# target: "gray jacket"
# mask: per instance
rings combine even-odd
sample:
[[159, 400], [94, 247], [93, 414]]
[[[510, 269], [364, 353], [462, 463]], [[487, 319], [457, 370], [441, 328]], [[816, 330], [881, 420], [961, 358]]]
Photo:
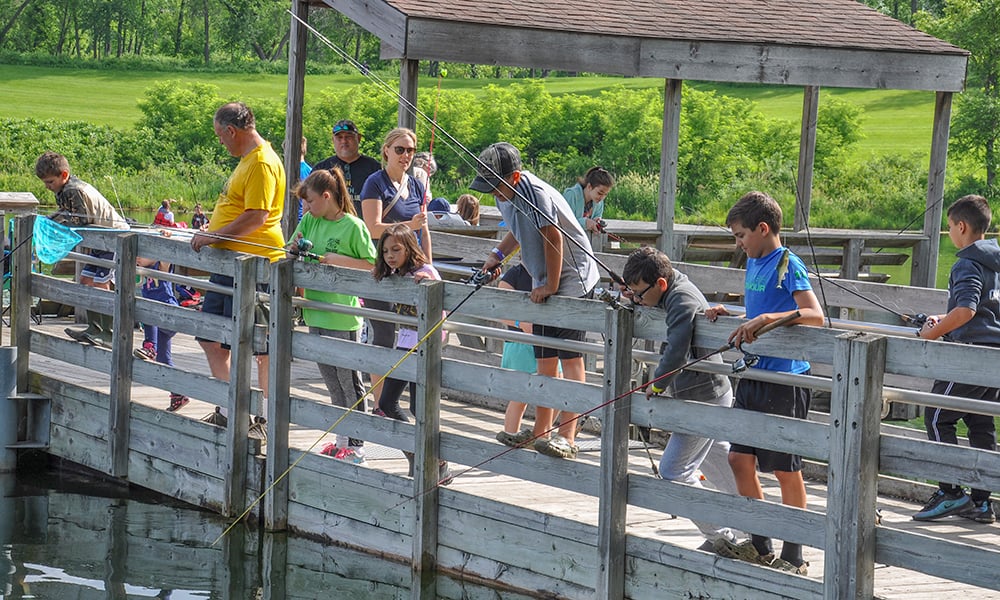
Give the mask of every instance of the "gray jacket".
[[991, 345], [1000, 345], [1000, 247], [995, 240], [978, 240], [972, 244], [960, 250], [956, 255], [958, 259], [951, 269], [949, 280], [949, 295], [947, 308], [949, 312], [956, 307], [964, 307], [975, 311], [974, 317], [967, 323], [944, 336], [944, 340], [963, 343]]
[[[709, 307], [704, 296], [684, 274], [675, 271], [673, 282], [656, 307], [666, 310], [667, 337], [661, 346], [661, 357], [654, 376], [659, 377], [695, 359], [706, 355], [713, 350], [693, 347], [695, 319]], [[713, 400], [732, 390], [727, 376], [684, 370], [656, 383], [658, 388], [667, 388], [667, 396], [693, 400]], [[704, 362], [722, 363], [721, 357], [717, 353]]]

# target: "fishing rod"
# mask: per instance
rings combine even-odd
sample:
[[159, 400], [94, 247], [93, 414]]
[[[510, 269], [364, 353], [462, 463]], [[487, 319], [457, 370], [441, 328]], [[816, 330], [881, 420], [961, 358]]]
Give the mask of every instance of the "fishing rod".
[[[264, 490], [257, 497], [216, 539], [212, 546], [224, 537], [263, 500], [266, 495], [295, 468], [302, 459], [306, 456], [352, 412], [368, 398], [376, 388], [386, 380], [402, 363], [415, 353], [430, 337], [438, 332], [448, 320], [454, 314], [480, 289], [494, 280], [500, 274], [501, 266], [517, 254], [513, 252], [494, 270], [477, 272], [468, 282], [474, 285], [473, 289], [449, 311], [440, 318], [416, 344], [405, 352], [389, 370], [370, 386], [368, 390], [337, 419], [294, 461]], [[451, 481], [447, 478], [438, 481], [436, 486], [445, 485]]]
[[[648, 386], [665, 379], [721, 353], [735, 348], [741, 351], [745, 357], [733, 363], [733, 373], [738, 374], [755, 365], [759, 360], [759, 355], [747, 352], [732, 342], [728, 342], [700, 357], [694, 358], [682, 365], [662, 375], [635, 387], [592, 408], [577, 415], [573, 420], [584, 418], [597, 411], [635, 393], [642, 391]], [[393, 510], [406, 503], [417, 499], [432, 492], [442, 485], [444, 480], [449, 482], [474, 470], [515, 450], [523, 448], [537, 440], [557, 430], [559, 425], [554, 426], [514, 446], [508, 448], [440, 481], [421, 493], [405, 499], [386, 510]], [[755, 331], [755, 337], [762, 336], [776, 328], [787, 324], [801, 317], [800, 311], [796, 310], [791, 313], [771, 323], [764, 325]]]
[[[421, 117], [425, 122], [430, 123], [439, 130], [445, 142], [465, 164], [477, 172], [486, 174], [503, 182], [503, 177], [471, 151], [449, 132], [410, 101], [369, 70], [363, 69], [361, 64], [342, 49], [332, 42], [316, 29], [293, 12], [286, 9], [288, 14], [349, 64], [354, 67], [383, 91], [393, 97], [415, 115]], [[550, 225], [554, 226], [571, 245], [577, 247], [608, 273], [613, 282], [628, 287], [622, 277], [609, 267], [595, 255], [592, 249], [572, 237], [559, 225], [558, 220], [545, 213], [515, 188], [512, 188], [515, 195], [534, 211], [536, 215], [540, 216]], [[513, 202], [513, 207], [524, 216], [531, 216]]]

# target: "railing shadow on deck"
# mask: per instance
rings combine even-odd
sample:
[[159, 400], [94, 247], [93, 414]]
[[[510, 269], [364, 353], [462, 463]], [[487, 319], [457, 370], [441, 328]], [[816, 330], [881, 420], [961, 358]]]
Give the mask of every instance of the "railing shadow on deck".
[[[292, 359], [327, 363], [369, 372], [386, 372], [402, 352], [318, 337], [292, 328], [292, 290], [298, 286], [418, 305], [418, 334], [427, 335], [442, 313], [469, 297], [471, 286], [451, 283], [374, 282], [368, 273], [285, 260], [271, 265], [260, 259], [209, 249], [195, 255], [184, 242], [143, 235], [86, 232], [85, 245], [117, 250], [118, 288], [114, 295], [40, 275], [15, 264], [15, 299], [52, 298], [115, 316], [116, 340], [110, 352], [30, 329], [28, 310], [15, 304], [13, 338], [19, 349], [19, 385], [52, 398], [50, 453], [230, 516], [240, 515], [264, 489], [263, 502], [251, 510], [266, 530], [289, 530], [400, 559], [419, 571], [454, 572], [514, 589], [540, 591], [559, 597], [642, 598], [678, 595], [771, 598], [872, 598], [875, 561], [995, 590], [998, 552], [875, 525], [878, 472], [1000, 489], [1000, 454], [880, 434], [879, 415], [884, 393], [901, 402], [928, 403], [1000, 415], [997, 406], [885, 387], [887, 375], [939, 378], [1000, 387], [997, 372], [980, 367], [1000, 361], [1000, 350], [825, 328], [796, 327], [775, 331], [753, 345], [756, 353], [806, 359], [829, 367], [831, 378], [749, 374], [831, 391], [829, 424], [769, 416], [679, 400], [648, 402], [626, 396], [602, 410], [601, 465], [556, 460], [525, 450], [493, 458], [505, 448], [496, 443], [439, 430], [440, 389], [444, 388], [582, 413], [631, 389], [632, 344], [620, 340], [663, 339], [663, 315], [659, 310], [616, 311], [597, 301], [560, 298], [535, 306], [522, 294], [484, 287], [462, 305], [461, 314], [486, 319], [504, 317], [604, 333], [603, 387], [498, 369], [442, 356], [440, 336], [434, 335], [394, 375], [417, 382], [417, 423], [406, 424], [294, 396], [289, 367]], [[828, 504], [825, 514], [668, 482], [627, 470], [629, 424], [708, 436], [802, 455], [828, 463]], [[824, 579], [800, 577], [680, 548], [663, 541], [626, 535], [625, 518], [629, 505], [696, 519], [824, 549]], [[597, 527], [435, 485], [439, 458], [487, 471], [593, 496], [598, 507]], [[138, 254], [236, 278], [233, 320], [135, 298], [135, 258]], [[132, 325], [136, 320], [233, 345], [231, 385], [204, 375], [133, 360]], [[340, 418], [338, 432], [417, 454], [414, 479], [336, 461], [288, 446], [290, 426], [323, 431]], [[249, 416], [261, 393], [250, 388], [251, 341], [266, 332], [252, 325], [257, 281], [271, 283], [270, 378], [267, 407], [269, 437], [266, 460], [247, 439]], [[223, 429], [130, 402], [132, 383], [176, 391], [229, 408], [230, 426]], [[108, 377], [108, 395], [61, 381], [56, 373], [30, 372], [28, 351], [92, 369], [97, 377]], [[723, 345], [736, 320], [698, 321], [698, 344], [709, 349]], [[721, 291], [741, 273], [685, 269], [705, 291]], [[464, 241], [444, 235], [434, 241], [439, 252], [476, 251], [489, 240]], [[884, 303], [904, 302], [919, 294], [940, 302], [933, 290], [893, 294], [890, 286], [878, 287]], [[18, 236], [29, 234], [31, 225], [20, 223]]]

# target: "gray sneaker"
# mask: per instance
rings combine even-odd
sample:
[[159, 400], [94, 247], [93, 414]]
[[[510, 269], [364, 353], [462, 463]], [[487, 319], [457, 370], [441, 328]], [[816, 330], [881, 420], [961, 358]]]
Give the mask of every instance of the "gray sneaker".
[[563, 437], [557, 434], [549, 438], [543, 438], [537, 439], [534, 443], [534, 447], [537, 452], [556, 458], [575, 459], [579, 451], [578, 446], [572, 444]]
[[775, 558], [769, 566], [775, 569], [786, 572], [802, 576], [806, 576], [808, 573], [809, 562], [804, 562], [799, 566], [797, 567], [791, 563], [781, 558]]
[[514, 447], [521, 447], [528, 443], [534, 436], [532, 430], [528, 429], [523, 429], [514, 435], [502, 430], [496, 436], [496, 440], [507, 446]]
[[774, 560], [774, 553], [769, 553], [765, 555], [760, 555], [757, 549], [749, 539], [737, 544], [727, 539], [723, 538], [718, 540], [714, 544], [715, 553], [723, 557], [741, 560], [755, 564], [766, 566], [770, 566]]

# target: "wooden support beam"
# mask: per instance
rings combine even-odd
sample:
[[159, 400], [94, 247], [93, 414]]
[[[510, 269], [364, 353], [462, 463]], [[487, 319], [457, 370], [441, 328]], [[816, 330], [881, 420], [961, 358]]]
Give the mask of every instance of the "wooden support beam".
[[811, 207], [811, 196], [815, 155], [815, 148], [820, 90], [819, 86], [806, 86], [804, 89], [797, 182], [795, 211], [794, 212], [794, 231], [800, 231], [808, 227]]
[[873, 597], [876, 537], [875, 530], [878, 470], [880, 413], [887, 344], [886, 338], [882, 336], [849, 333], [838, 336], [835, 343], [833, 389], [831, 399], [831, 423], [824, 573], [824, 597], [829, 600]]
[[294, 291], [293, 270], [296, 260], [291, 257], [271, 265], [269, 343], [275, 348], [289, 350], [271, 353], [269, 364], [267, 416], [268, 446], [264, 487], [270, 491], [265, 495], [264, 506], [265, 531], [283, 531], [287, 527], [288, 493], [288, 479], [284, 477], [289, 464], [288, 455], [289, 441], [292, 327], [293, 313], [292, 296]]
[[433, 575], [437, 564], [439, 497], [439, 465], [441, 368], [442, 340], [438, 326], [443, 314], [444, 282], [435, 281], [420, 284], [418, 298], [418, 339], [423, 341], [412, 360], [416, 360], [417, 384], [414, 472], [414, 497], [416, 521], [412, 535], [413, 549], [412, 560], [413, 570], [421, 574], [420, 584], [413, 586], [414, 598], [436, 598]]
[[667, 79], [665, 85], [663, 127], [662, 131], [659, 199], [657, 213], [657, 228], [661, 233], [658, 243], [658, 248], [672, 258], [679, 259], [683, 251], [683, 245], [677, 243], [673, 232], [676, 210], [677, 170], [679, 158], [679, 137], [682, 87], [683, 81], [679, 79]]
[[416, 125], [416, 113], [412, 107], [416, 107], [417, 103], [419, 72], [419, 61], [405, 58], [401, 60], [400, 71], [399, 93], [401, 97], [398, 110], [398, 126], [410, 128], [415, 131]]
[[250, 412], [251, 378], [254, 346], [253, 342], [255, 305], [257, 299], [256, 280], [258, 260], [266, 264], [266, 258], [244, 255], [234, 260], [233, 320], [234, 328], [231, 343], [228, 405], [228, 424], [225, 438], [228, 451], [222, 508], [223, 516], [233, 516], [241, 513], [245, 508], [248, 461], [248, 436]]
[[130, 439], [130, 418], [133, 365], [133, 336], [135, 320], [136, 278], [136, 260], [138, 252], [138, 233], [127, 233], [117, 237], [116, 258], [116, 289], [114, 302], [110, 391], [108, 448], [110, 462], [108, 472], [113, 477], [128, 478], [128, 470]]
[[30, 250], [35, 215], [26, 215], [16, 218], [14, 232], [11, 248], [17, 248], [20, 243], [25, 244], [17, 251], [12, 253], [11, 258], [12, 279], [11, 284], [11, 321], [10, 344], [20, 349], [16, 358], [16, 370], [17, 392], [28, 392], [29, 369], [31, 313], [32, 295], [31, 290], [32, 264], [31, 260], [32, 254]]
[[[596, 585], [596, 597], [611, 600], [619, 600], [625, 597], [626, 518], [628, 503], [628, 437], [631, 409], [630, 398], [626, 396], [606, 405], [602, 412], [602, 431], [598, 536], [597, 547], [600, 563]], [[634, 313], [628, 310], [610, 308], [606, 308], [605, 366], [604, 402], [608, 402], [629, 390], [632, 364], [631, 357]]]
[[911, 265], [911, 286], [935, 288], [944, 198], [944, 189], [947, 160], [947, 149], [950, 132], [950, 118], [953, 93], [949, 92], [938, 92], [936, 96], [926, 201], [926, 209], [924, 214], [923, 233], [927, 236], [927, 240], [918, 244], [914, 249]]
[[304, 99], [304, 82], [307, 53], [307, 37], [309, 32], [300, 20], [308, 23], [309, 6], [307, 0], [292, 0], [291, 9], [293, 16], [290, 23], [289, 46], [287, 105], [286, 110], [286, 134], [283, 146], [284, 165], [287, 185], [285, 197], [285, 208], [281, 223], [285, 238], [288, 239], [298, 223], [298, 199], [294, 197], [293, 191], [299, 179], [301, 155], [300, 150], [303, 131], [302, 124], [302, 114]]

